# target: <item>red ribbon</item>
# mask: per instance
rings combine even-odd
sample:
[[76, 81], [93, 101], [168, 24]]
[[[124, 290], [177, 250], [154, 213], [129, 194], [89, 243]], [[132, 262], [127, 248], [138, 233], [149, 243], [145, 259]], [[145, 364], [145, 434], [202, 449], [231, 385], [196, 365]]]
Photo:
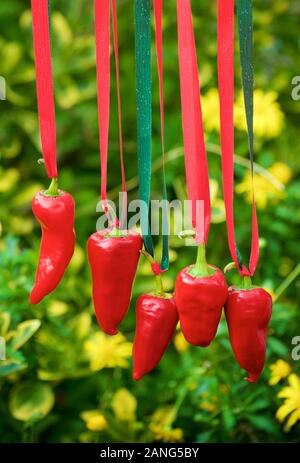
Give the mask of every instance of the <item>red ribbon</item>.
[[165, 149], [165, 145], [164, 141], [165, 139], [164, 128], [164, 103], [163, 80], [163, 74], [162, 51], [162, 6], [163, 0], [154, 0], [154, 8], [155, 26], [156, 32], [155, 36], [156, 46], [157, 64], [158, 72], [159, 87], [160, 105], [160, 112], [161, 130], [162, 148], [163, 168], [164, 166]]
[[56, 156], [56, 134], [55, 113], [53, 87], [50, 42], [49, 19], [48, 0], [31, 0], [32, 17], [33, 37], [36, 74], [36, 81], [37, 99], [40, 134], [42, 148], [42, 152], [48, 177], [53, 178], [58, 176]]
[[112, 0], [112, 6], [113, 28], [113, 32], [114, 52], [115, 56], [116, 78], [117, 88], [118, 110], [119, 137], [120, 155], [120, 159], [122, 182], [122, 191], [126, 194], [126, 183], [124, 162], [123, 149], [122, 121], [121, 99], [120, 88], [120, 81], [119, 64], [118, 41], [118, 36], [117, 13], [117, 9], [116, 0]]
[[[190, 0], [177, 0], [178, 40], [181, 102], [182, 110], [182, 118], [186, 175], [188, 197], [192, 205], [191, 217], [193, 226], [196, 232], [196, 240], [198, 244], [207, 243], [211, 219], [211, 212], [208, 168], [205, 144], [201, 105], [201, 96], [199, 80], [197, 59], [191, 11]], [[201, 220], [197, 219], [197, 209], [199, 212], [199, 200], [203, 200], [204, 210], [204, 229], [201, 225]]]
[[237, 253], [234, 224], [234, 206], [233, 202], [234, 194], [234, 0], [218, 0], [218, 66], [219, 86], [220, 108], [220, 124], [221, 128], [220, 133], [222, 153], [222, 164], [223, 190], [225, 206], [229, 249], [232, 257], [239, 271], [242, 276], [250, 276], [254, 274], [256, 269], [259, 257], [259, 240], [255, 201], [254, 197], [253, 178], [252, 181], [252, 236], [249, 269], [241, 263]]
[[[109, 220], [109, 226], [119, 226], [119, 222], [117, 218], [112, 224], [107, 206], [107, 171], [108, 149], [109, 124], [110, 108], [110, 0], [94, 0], [95, 31], [96, 47], [96, 66], [97, 84], [98, 106], [98, 120], [99, 128], [100, 150], [101, 180], [101, 198], [104, 204], [105, 210]], [[119, 65], [118, 44], [117, 13], [116, 1], [112, 0], [113, 36], [116, 70], [118, 109], [119, 136], [120, 146], [120, 158], [123, 192], [126, 192], [126, 183], [123, 153], [122, 121], [120, 87]]]

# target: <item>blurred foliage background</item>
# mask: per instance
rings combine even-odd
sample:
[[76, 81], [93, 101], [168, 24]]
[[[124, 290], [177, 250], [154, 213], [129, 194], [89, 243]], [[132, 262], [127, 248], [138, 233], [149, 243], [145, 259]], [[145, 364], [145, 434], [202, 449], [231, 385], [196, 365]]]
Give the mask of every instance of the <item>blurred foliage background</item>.
[[[300, 102], [291, 98], [291, 79], [299, 73], [300, 40], [299, 33], [300, 3], [296, 0], [254, 2], [255, 50], [255, 129], [256, 157], [255, 176], [257, 200], [259, 211], [261, 260], [255, 281], [270, 291], [274, 298], [274, 310], [270, 328], [266, 368], [258, 384], [250, 385], [243, 380], [243, 374], [233, 358], [224, 320], [211, 347], [204, 349], [187, 346], [179, 330], [157, 369], [137, 384], [131, 378], [131, 344], [134, 334], [134, 306], [137, 295], [154, 287], [148, 264], [141, 260], [130, 310], [121, 327], [121, 334], [109, 339], [97, 327], [91, 303], [91, 284], [85, 249], [87, 237], [95, 231], [97, 216], [95, 209], [99, 196], [99, 161], [92, 0], [53, 0], [52, 44], [57, 123], [57, 138], [60, 186], [75, 196], [77, 245], [75, 255], [58, 290], [37, 306], [29, 306], [28, 295], [33, 282], [39, 247], [40, 229], [31, 212], [31, 200], [36, 191], [48, 185], [44, 167], [36, 163], [41, 156], [37, 115], [30, 11], [28, 1], [11, 0], [0, 4], [0, 75], [6, 79], [7, 99], [0, 102], [0, 193], [1, 238], [0, 244], [0, 335], [6, 339], [6, 361], [0, 361], [0, 438], [2, 442], [150, 442], [154, 441], [249, 442], [299, 441], [300, 399], [300, 363], [291, 359], [292, 338], [300, 334], [299, 311], [299, 199], [300, 144], [299, 129]], [[208, 250], [208, 260], [222, 268], [229, 260], [221, 187], [216, 54], [216, 1], [192, 2], [203, 97], [203, 108], [212, 192], [213, 218]], [[182, 146], [175, 4], [175, 0], [165, 3], [163, 23], [166, 120], [167, 178], [170, 199], [186, 197]], [[119, 0], [118, 4], [121, 78], [126, 166], [130, 200], [137, 197], [136, 113], [135, 108], [133, 0]], [[249, 168], [247, 158], [247, 142], [241, 94], [237, 46], [236, 79], [236, 188], [235, 205], [238, 240], [244, 256], [248, 254], [250, 235]], [[109, 198], [116, 200], [120, 185], [116, 89], [112, 63], [111, 117], [109, 155]], [[153, 198], [161, 198], [159, 107], [157, 74], [153, 47]], [[195, 260], [195, 249], [171, 237], [171, 269], [164, 277], [165, 288], [171, 291], [177, 271]], [[238, 276], [230, 274], [229, 283], [238, 282]]]

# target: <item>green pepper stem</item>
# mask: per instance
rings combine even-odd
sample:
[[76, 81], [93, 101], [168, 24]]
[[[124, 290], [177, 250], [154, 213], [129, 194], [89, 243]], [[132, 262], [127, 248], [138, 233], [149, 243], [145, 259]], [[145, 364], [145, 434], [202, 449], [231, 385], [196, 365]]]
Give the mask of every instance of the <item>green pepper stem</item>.
[[[253, 288], [256, 287], [252, 285], [252, 281], [250, 276], [246, 275], [242, 277], [242, 282], [241, 287], [238, 288], [248, 290]], [[234, 269], [237, 269], [236, 263], [232, 262], [228, 264], [227, 264], [224, 269], [224, 274], [225, 274]]]
[[122, 236], [122, 234], [120, 228], [116, 227], [114, 227], [109, 234], [110, 237], [118, 237]]
[[[159, 297], [165, 297], [167, 296], [165, 292], [164, 291], [162, 279], [161, 274], [157, 274], [159, 275], [155, 275], [155, 279], [156, 287], [154, 294]], [[143, 250], [140, 253], [144, 255], [151, 265], [155, 263], [156, 263], [153, 257], [147, 251]]]
[[45, 194], [48, 196], [57, 196], [59, 195], [58, 184], [58, 178], [56, 177], [54, 178], [52, 178], [49, 188], [45, 191]]
[[197, 257], [195, 265], [191, 268], [189, 272], [192, 276], [197, 277], [201, 277], [210, 276], [214, 273], [212, 269], [208, 266], [206, 258], [206, 251], [205, 244], [203, 243], [198, 246]]
[[246, 289], [251, 289], [252, 286], [252, 282], [250, 277], [248, 276], [244, 276], [243, 279], [243, 288]]
[[209, 270], [206, 259], [206, 250], [205, 245], [203, 242], [198, 248], [196, 264], [196, 269], [199, 273], [203, 273], [204, 274], [209, 275]]
[[156, 287], [156, 292], [155, 290], [156, 295], [160, 296], [164, 296], [164, 290], [162, 280], [161, 274], [157, 275], [155, 275]]

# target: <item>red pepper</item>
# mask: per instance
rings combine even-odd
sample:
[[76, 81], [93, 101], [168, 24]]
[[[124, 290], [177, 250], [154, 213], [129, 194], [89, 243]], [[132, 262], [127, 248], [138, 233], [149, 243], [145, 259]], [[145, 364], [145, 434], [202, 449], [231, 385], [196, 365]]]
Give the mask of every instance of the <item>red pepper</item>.
[[102, 231], [97, 232], [90, 236], [87, 246], [88, 252], [88, 257], [92, 274], [93, 300], [97, 320], [103, 331], [110, 335], [117, 334], [117, 328], [127, 313], [130, 301], [133, 283], [142, 246], [142, 238], [140, 234], [132, 231], [124, 231], [107, 229]]
[[198, 256], [196, 265], [190, 266], [183, 269], [177, 276], [175, 286], [175, 299], [179, 314], [180, 323], [183, 334], [187, 341], [191, 344], [204, 347], [208, 346], [215, 337], [220, 319], [223, 307], [226, 301], [228, 292], [226, 280], [220, 269], [206, 263], [205, 254], [205, 247], [201, 244], [198, 251]]
[[178, 320], [178, 316], [174, 296], [162, 297], [150, 294], [143, 294], [138, 299], [136, 307], [136, 330], [133, 347], [133, 379], [138, 380], [151, 371], [158, 365], [174, 334]]
[[74, 251], [75, 242], [74, 221], [74, 201], [71, 195], [61, 190], [57, 190], [57, 179], [55, 178], [46, 192], [41, 191], [36, 194], [32, 203], [32, 209], [35, 216], [41, 225], [42, 231], [42, 235], [39, 259], [34, 286], [30, 295], [30, 304], [38, 304], [44, 297], [55, 289], [62, 278], [72, 256]]
[[[156, 277], [157, 286], [155, 293], [143, 294], [138, 298], [136, 308], [136, 329], [133, 347], [133, 379], [138, 380], [151, 371], [158, 365], [174, 334], [178, 321], [178, 314], [173, 296], [164, 292], [163, 290], [160, 272], [157, 272]], [[155, 269], [155, 263], [152, 261], [152, 269]], [[151, 260], [151, 256], [144, 252]]]
[[249, 277], [244, 277], [245, 288], [240, 288], [230, 287], [227, 302], [225, 306], [225, 312], [229, 333], [230, 340], [233, 351], [238, 363], [242, 369], [246, 370], [248, 374], [247, 381], [252, 383], [257, 381], [263, 369], [266, 355], [266, 344], [268, 324], [272, 313], [272, 298], [264, 289], [252, 286], [251, 281]]

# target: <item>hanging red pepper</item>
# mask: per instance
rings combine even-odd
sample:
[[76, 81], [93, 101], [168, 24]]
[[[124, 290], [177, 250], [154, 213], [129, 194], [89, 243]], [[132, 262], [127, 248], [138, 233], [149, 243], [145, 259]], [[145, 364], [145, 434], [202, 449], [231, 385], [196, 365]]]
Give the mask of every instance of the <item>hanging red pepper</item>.
[[230, 287], [227, 301], [225, 307], [225, 313], [228, 326], [230, 340], [234, 354], [241, 368], [247, 371], [248, 375], [245, 379], [249, 382], [256, 382], [260, 375], [264, 366], [266, 354], [266, 341], [268, 324], [270, 320], [272, 311], [272, 297], [263, 289], [258, 287], [252, 286], [250, 278], [245, 275], [244, 280], [243, 288]]
[[30, 295], [30, 302], [34, 304], [38, 303], [58, 285], [74, 252], [75, 241], [74, 222], [74, 199], [67, 193], [58, 189], [56, 154], [56, 133], [51, 60], [49, 21], [49, 0], [31, 0], [34, 48], [35, 55], [36, 81], [40, 133], [44, 163], [48, 176], [52, 181], [48, 190], [38, 192], [35, 196], [32, 203], [32, 211], [42, 227], [42, 238], [38, 265], [35, 283]]
[[254, 156], [253, 139], [253, 75], [252, 36], [253, 32], [252, 19], [252, 2], [244, 0], [237, 0], [237, 6], [239, 33], [241, 66], [244, 96], [248, 133], [252, 183], [252, 237], [249, 269], [244, 265], [235, 241], [233, 197], [234, 163], [234, 21], [234, 0], [218, 0], [218, 63], [220, 107], [222, 161], [223, 186], [229, 247], [234, 263], [227, 266], [226, 270], [236, 267], [243, 278], [243, 284], [241, 288], [230, 287], [228, 298], [225, 308], [225, 313], [229, 331], [230, 341], [236, 358], [240, 366], [248, 372], [247, 381], [254, 382], [258, 379], [265, 363], [267, 330], [272, 310], [272, 300], [270, 295], [261, 288], [252, 285], [250, 277], [255, 273], [259, 256], [259, 240], [253, 180], [253, 160]]
[[90, 266], [92, 274], [93, 288], [93, 299], [96, 316], [98, 322], [103, 331], [110, 335], [116, 334], [118, 326], [126, 315], [130, 302], [132, 287], [142, 246], [142, 239], [140, 234], [130, 231], [123, 235], [112, 237], [106, 229], [102, 232], [96, 232], [89, 238], [87, 247]]
[[[141, 295], [138, 299], [136, 307], [136, 329], [133, 347], [133, 379], [138, 380], [151, 371], [157, 366], [174, 334], [178, 320], [178, 315], [174, 298], [171, 294], [165, 293], [163, 289], [161, 273], [169, 268], [168, 237], [167, 230], [168, 224], [165, 210], [163, 210], [163, 241], [161, 265], [153, 259], [153, 247], [152, 238], [148, 231], [144, 231], [145, 238], [144, 242], [146, 250], [142, 252], [150, 262], [156, 281], [156, 289], [153, 293]], [[151, 9], [149, 0], [135, 0], [136, 64], [137, 84], [138, 130], [138, 147], [139, 165], [140, 195], [149, 205], [151, 169], [151, 58], [150, 50], [151, 46]], [[163, 180], [163, 199], [166, 200], [167, 196], [164, 166], [164, 111], [162, 41], [162, 0], [154, 0], [155, 31], [157, 60], [159, 84], [162, 148]], [[143, 223], [147, 223], [147, 216]]]
[[220, 320], [223, 307], [226, 301], [228, 292], [226, 281], [223, 274], [220, 269], [207, 264], [205, 257], [205, 248], [202, 244], [199, 249], [196, 265], [184, 268], [178, 275], [176, 279], [175, 294], [176, 304], [178, 308], [181, 328], [185, 338], [191, 344], [204, 347], [208, 346], [215, 337]]
[[46, 192], [38, 192], [35, 196], [32, 203], [32, 209], [35, 216], [41, 225], [42, 231], [42, 238], [41, 242], [39, 260], [36, 276], [35, 283], [30, 295], [30, 304], [38, 304], [45, 296], [54, 290], [59, 283], [66, 269], [73, 254], [75, 242], [74, 223], [74, 201], [71, 195], [61, 190], [57, 190], [55, 195], [50, 195], [56, 187], [52, 185]]
[[138, 298], [136, 306], [136, 329], [133, 347], [133, 379], [138, 380], [151, 371], [158, 365], [174, 334], [178, 321], [178, 313], [176, 307], [175, 300], [173, 296], [164, 292], [161, 277], [161, 272], [158, 265], [150, 255], [145, 252], [145, 254], [152, 263], [152, 267], [156, 280], [156, 290], [152, 293], [142, 295]]
[[[204, 131], [202, 117], [200, 88], [190, 0], [177, 0], [178, 33], [178, 44], [182, 117], [186, 174], [188, 197], [192, 204], [191, 216], [198, 247], [198, 255], [196, 265], [187, 267], [181, 271], [177, 277], [175, 287], [175, 299], [179, 314], [181, 329], [187, 341], [198, 346], [208, 346], [216, 334], [221, 315], [222, 309], [227, 297], [227, 285], [223, 273], [215, 267], [207, 264], [205, 256], [205, 247], [208, 237], [211, 218], [211, 213], [208, 168], [204, 137]], [[197, 219], [198, 204], [202, 199], [204, 206], [204, 226]]]
[[[95, 23], [98, 105], [98, 111], [100, 142], [101, 179], [101, 199], [110, 225], [107, 229], [94, 233], [88, 240], [87, 246], [89, 263], [91, 268], [93, 293], [93, 302], [97, 320], [101, 328], [108, 334], [113, 335], [117, 333], [117, 328], [127, 313], [131, 296], [132, 287], [142, 246], [142, 239], [140, 235], [132, 231], [121, 229], [118, 219], [112, 220], [107, 203], [107, 163], [110, 97], [110, 0], [94, 0]], [[120, 146], [120, 155], [123, 190], [126, 197], [126, 186], [123, 156], [122, 127], [118, 50], [117, 17], [116, 0], [112, 0], [113, 30], [117, 85], [119, 124]]]

